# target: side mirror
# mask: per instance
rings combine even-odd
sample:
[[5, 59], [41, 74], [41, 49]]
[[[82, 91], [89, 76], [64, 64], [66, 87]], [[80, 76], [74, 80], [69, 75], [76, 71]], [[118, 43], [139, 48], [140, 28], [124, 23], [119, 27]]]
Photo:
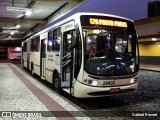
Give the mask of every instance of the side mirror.
[[73, 34], [72, 39], [72, 44], [71, 48], [75, 48], [77, 45], [79, 37], [79, 31], [78, 27], [77, 27]]

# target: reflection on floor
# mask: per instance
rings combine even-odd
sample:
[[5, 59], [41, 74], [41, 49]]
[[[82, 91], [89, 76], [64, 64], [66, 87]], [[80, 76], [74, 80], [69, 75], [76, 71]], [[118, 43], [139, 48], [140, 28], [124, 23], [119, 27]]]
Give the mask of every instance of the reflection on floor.
[[21, 63], [21, 61], [19, 60], [14, 60], [4, 59], [0, 59], [0, 63]]
[[147, 70], [160, 71], [160, 65], [148, 64], [140, 64], [140, 68], [146, 70]]

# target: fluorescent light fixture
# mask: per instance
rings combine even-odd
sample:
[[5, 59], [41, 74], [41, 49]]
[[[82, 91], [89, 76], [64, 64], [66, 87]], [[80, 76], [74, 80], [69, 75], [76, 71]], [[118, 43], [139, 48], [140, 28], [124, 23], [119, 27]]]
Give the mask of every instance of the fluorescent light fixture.
[[30, 10], [26, 11], [25, 15], [26, 14], [28, 16], [32, 14], [32, 12], [33, 11]]
[[22, 26], [18, 24], [17, 23], [16, 28], [20, 28]]
[[10, 30], [17, 29], [16, 26], [11, 26], [13, 27], [10, 26], [6, 26], [1, 28], [4, 30]]
[[117, 46], [115, 46], [116, 51], [119, 47]]
[[152, 41], [157, 41], [157, 39], [156, 38], [152, 38]]
[[17, 7], [13, 7], [7, 6], [7, 10], [9, 11], [13, 11], [26, 12], [26, 15], [31, 15], [32, 14], [32, 10], [29, 8], [25, 8]]
[[16, 47], [15, 50], [17, 51], [21, 51], [21, 48], [20, 47]]
[[7, 10], [9, 11], [13, 11], [26, 12], [28, 10], [32, 10], [29, 8], [25, 8], [17, 7], [13, 7], [7, 6]]
[[9, 34], [14, 35], [15, 33], [13, 31]]
[[15, 33], [20, 31], [17, 30], [3, 30], [3, 33], [9, 33], [14, 32]]

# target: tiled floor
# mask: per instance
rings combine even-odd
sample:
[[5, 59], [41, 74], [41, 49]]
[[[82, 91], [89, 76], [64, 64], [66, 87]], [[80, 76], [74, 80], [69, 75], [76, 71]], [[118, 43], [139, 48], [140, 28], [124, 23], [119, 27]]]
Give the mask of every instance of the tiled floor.
[[[33, 118], [36, 120], [38, 119], [45, 120], [54, 120], [58, 119], [62, 120], [66, 120], [83, 119], [83, 120], [87, 119], [91, 119], [87, 117], [82, 118], [78, 117], [74, 117], [74, 115], [68, 111], [81, 111], [80, 109], [76, 107], [76, 105], [71, 104], [64, 98], [63, 98], [59, 95], [58, 95], [52, 90], [48, 88], [42, 84], [34, 78], [30, 76], [18, 68], [14, 65], [10, 63], [0, 63], [0, 111], [8, 112], [12, 111], [12, 116], [11, 120], [14, 118], [14, 120], [18, 120], [17, 115], [13, 116], [13, 113], [18, 111], [27, 114], [26, 111], [33, 112], [45, 111], [45, 115], [37, 118]], [[63, 113], [61, 117], [59, 117], [61, 113], [57, 112], [53, 112], [50, 117], [46, 116], [51, 113], [49, 112], [52, 111], [62, 111]], [[85, 116], [82, 112], [78, 112], [78, 114], [83, 114], [80, 116]], [[2, 116], [0, 114], [0, 120]], [[71, 116], [69, 117], [64, 117], [66, 116]], [[6, 119], [9, 120], [11, 119]]]
[[[39, 112], [42, 113], [42, 110], [44, 114], [39, 116], [35, 118], [31, 117], [32, 120], [57, 120], [55, 119], [64, 120], [72, 120], [76, 119], [83, 120], [90, 120], [90, 118], [85, 116], [81, 111], [83, 111], [82, 109], [78, 107], [74, 104], [68, 101], [68, 100], [54, 92], [52, 89], [48, 88], [43, 84], [31, 76], [24, 72], [19, 68], [13, 64], [8, 62], [5, 63], [0, 63], [0, 120], [1, 120], [2, 115], [2, 111], [7, 112], [12, 112], [12, 118], [5, 118], [8, 120], [22, 120], [16, 113], [24, 113], [28, 112], [37, 113]], [[142, 64], [140, 65], [141, 69], [145, 69], [149, 70], [160, 71], [160, 65], [154, 65]], [[80, 111], [75, 114], [71, 113], [71, 111]], [[49, 112], [54, 110], [53, 114]], [[64, 113], [57, 112], [55, 111], [61, 111]], [[82, 117], [75, 117], [77, 116], [84, 116]], [[27, 120], [30, 120], [30, 118], [27, 118]], [[64, 117], [66, 116], [71, 116], [69, 117]], [[57, 117], [60, 116], [62, 117]]]

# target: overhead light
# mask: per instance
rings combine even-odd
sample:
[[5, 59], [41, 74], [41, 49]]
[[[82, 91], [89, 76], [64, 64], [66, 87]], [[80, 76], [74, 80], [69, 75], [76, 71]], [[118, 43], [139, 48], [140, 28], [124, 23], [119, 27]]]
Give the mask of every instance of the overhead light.
[[20, 12], [33, 11], [29, 8], [25, 8], [19, 7], [13, 7], [7, 6], [7, 10], [10, 11], [16, 11]]
[[1, 28], [4, 30], [10, 30], [17, 29], [16, 26], [6, 26]]
[[17, 51], [21, 51], [21, 47], [16, 47], [15, 50]]
[[20, 28], [22, 26], [18, 24], [17, 23], [16, 28]]
[[116, 51], [119, 47], [117, 46], [115, 46]]
[[33, 10], [29, 8], [25, 8], [17, 7], [13, 7], [7, 6], [7, 10], [10, 11], [16, 11], [21, 12], [25, 12], [25, 15], [31, 15]]
[[26, 11], [27, 12], [24, 14], [28, 16], [32, 14], [32, 12], [33, 11], [30, 10]]
[[13, 31], [9, 34], [14, 35], [15, 33]]
[[156, 38], [152, 38], [152, 41], [157, 41], [157, 39]]
[[3, 30], [3, 33], [9, 33], [14, 32], [15, 33], [20, 31], [17, 30]]

